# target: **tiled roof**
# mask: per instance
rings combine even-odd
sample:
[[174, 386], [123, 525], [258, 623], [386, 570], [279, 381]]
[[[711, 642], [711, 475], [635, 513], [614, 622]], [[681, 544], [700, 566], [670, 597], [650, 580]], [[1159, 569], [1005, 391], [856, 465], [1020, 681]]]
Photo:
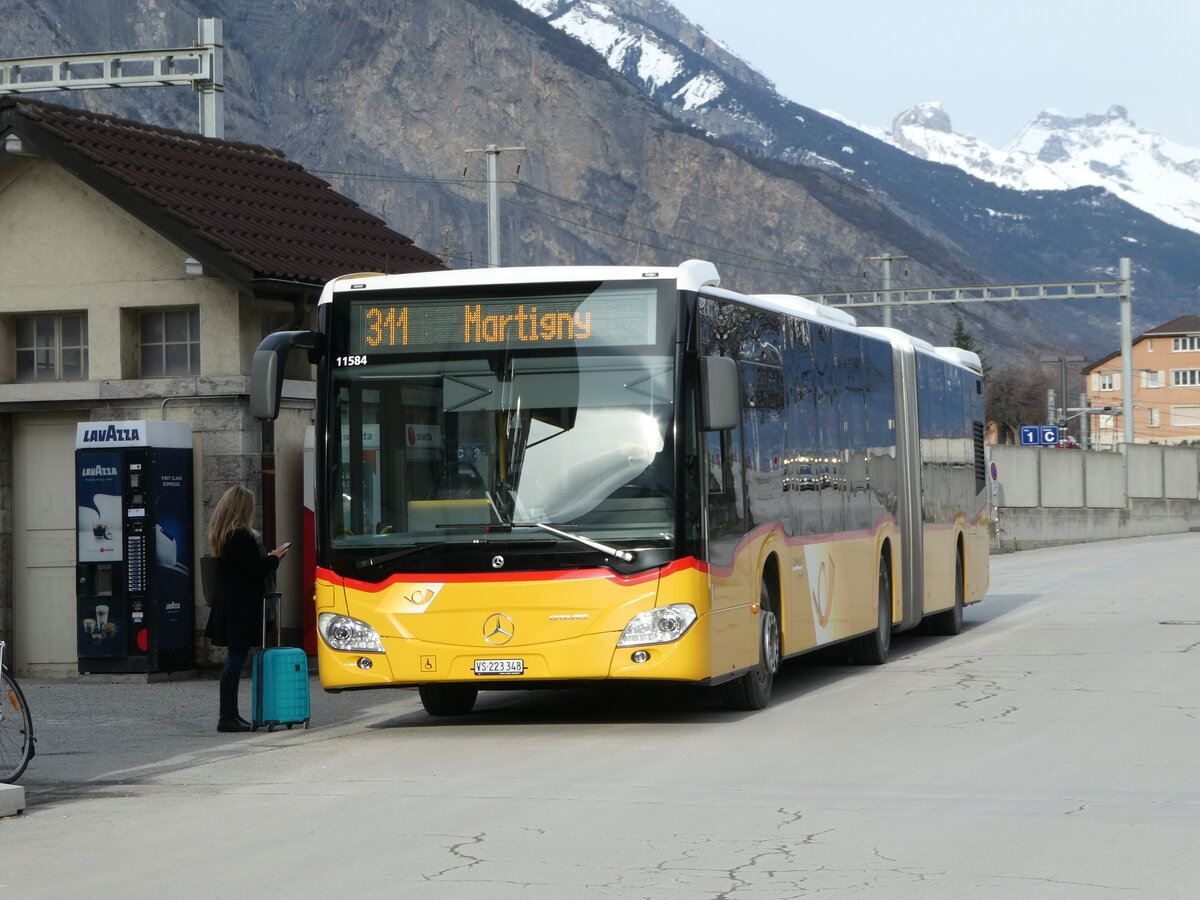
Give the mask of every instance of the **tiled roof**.
[[0, 98], [0, 135], [10, 132], [167, 236], [211, 269], [247, 287], [255, 278], [320, 283], [339, 275], [361, 271], [400, 273], [444, 268], [441, 261], [287, 158], [279, 151], [256, 145], [227, 141], [8, 95]]
[[[1192, 315], [1183, 315], [1148, 330], [1132, 338], [1131, 344], [1136, 345], [1145, 339], [1150, 337], [1189, 334], [1200, 334], [1200, 317]], [[1122, 352], [1118, 349], [1091, 364], [1081, 371], [1085, 374], [1089, 374], [1100, 366], [1120, 357]]]
[[1142, 336], [1191, 334], [1200, 333], [1200, 317], [1192, 315], [1183, 315], [1146, 331]]

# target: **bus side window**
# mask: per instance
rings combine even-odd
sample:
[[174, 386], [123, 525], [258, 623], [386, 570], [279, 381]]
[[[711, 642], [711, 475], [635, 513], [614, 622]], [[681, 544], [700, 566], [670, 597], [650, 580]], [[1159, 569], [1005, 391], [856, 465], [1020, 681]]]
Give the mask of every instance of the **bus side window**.
[[704, 432], [706, 445], [705, 464], [707, 475], [707, 490], [709, 494], [723, 494], [726, 489], [722, 462], [723, 438], [726, 432]]

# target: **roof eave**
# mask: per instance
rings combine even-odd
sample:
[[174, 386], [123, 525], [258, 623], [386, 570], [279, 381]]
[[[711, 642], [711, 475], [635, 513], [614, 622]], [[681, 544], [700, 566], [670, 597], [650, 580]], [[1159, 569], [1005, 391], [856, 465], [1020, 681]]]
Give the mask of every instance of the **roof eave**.
[[24, 154], [39, 156], [55, 164], [179, 247], [189, 256], [201, 263], [206, 274], [214, 274], [229, 282], [239, 290], [252, 294], [255, 274], [249, 267], [232, 259], [228, 254], [160, 205], [143, 196], [81, 153], [21, 115], [17, 109], [0, 109], [0, 134], [13, 133], [22, 140]]

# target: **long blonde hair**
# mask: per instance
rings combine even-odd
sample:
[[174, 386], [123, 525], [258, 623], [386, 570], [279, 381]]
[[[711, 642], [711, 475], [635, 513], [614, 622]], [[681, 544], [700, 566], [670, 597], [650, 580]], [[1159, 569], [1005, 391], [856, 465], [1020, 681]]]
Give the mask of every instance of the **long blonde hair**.
[[238, 528], [252, 530], [250, 522], [255, 502], [254, 493], [242, 486], [236, 485], [227, 489], [216, 506], [208, 530], [208, 542], [210, 555], [218, 558], [231, 532]]

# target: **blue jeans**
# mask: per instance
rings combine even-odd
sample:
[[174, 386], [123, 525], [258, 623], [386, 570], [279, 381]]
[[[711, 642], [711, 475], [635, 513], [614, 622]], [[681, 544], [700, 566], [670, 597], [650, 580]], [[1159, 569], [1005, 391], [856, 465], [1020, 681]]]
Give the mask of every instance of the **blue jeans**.
[[249, 646], [234, 646], [230, 645], [228, 649], [228, 657], [223, 669], [223, 675], [240, 674], [246, 663], [250, 650]]

